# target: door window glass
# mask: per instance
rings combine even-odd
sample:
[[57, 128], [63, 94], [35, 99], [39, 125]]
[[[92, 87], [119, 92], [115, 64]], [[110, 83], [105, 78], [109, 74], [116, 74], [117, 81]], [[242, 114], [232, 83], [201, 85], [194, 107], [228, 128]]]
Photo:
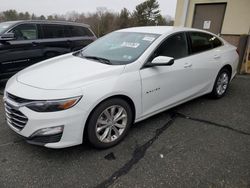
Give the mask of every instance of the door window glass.
[[173, 57], [174, 59], [178, 59], [184, 57], [188, 55], [188, 47], [186, 37], [184, 33], [179, 33], [172, 36], [171, 36], [165, 40], [155, 52], [151, 60], [151, 62], [153, 58], [159, 56], [164, 56]]
[[192, 53], [196, 53], [208, 50], [213, 48], [211, 40], [213, 37], [214, 36], [205, 33], [197, 32], [191, 32], [190, 35], [191, 41], [191, 45]]
[[210, 42], [212, 43], [213, 48], [215, 48], [221, 46], [222, 46], [222, 42], [216, 37], [214, 36], [210, 38]]
[[67, 25], [64, 26], [64, 31], [65, 37], [71, 37], [71, 26]]
[[43, 38], [61, 38], [65, 37], [64, 34], [64, 27], [63, 25], [49, 24], [43, 24], [45, 25], [41, 25], [43, 32]]
[[87, 36], [93, 37], [94, 36], [92, 32], [87, 28], [82, 28], [84, 29], [86, 34], [87, 34]]
[[84, 36], [88, 35], [87, 34], [85, 30], [85, 28], [78, 26], [71, 26], [70, 29], [71, 29], [71, 33], [73, 37]]
[[35, 24], [22, 24], [15, 27], [15, 28], [10, 31], [10, 32], [14, 33], [16, 40], [32, 40], [37, 39], [37, 29]]

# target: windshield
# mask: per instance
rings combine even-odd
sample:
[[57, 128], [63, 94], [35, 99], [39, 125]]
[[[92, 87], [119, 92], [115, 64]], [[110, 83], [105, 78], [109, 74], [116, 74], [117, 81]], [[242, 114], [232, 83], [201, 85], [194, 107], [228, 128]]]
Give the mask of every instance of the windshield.
[[118, 65], [126, 64], [130, 63], [134, 61], [141, 56], [144, 51], [154, 42], [159, 35], [155, 34], [140, 33], [130, 32], [113, 32], [99, 39], [88, 46], [82, 50], [81, 55], [83, 57], [95, 59], [104, 60], [108, 61], [109, 64]]
[[4, 23], [0, 23], [0, 34], [3, 34], [1, 33], [8, 29], [12, 24], [13, 26], [13, 23], [2, 22]]

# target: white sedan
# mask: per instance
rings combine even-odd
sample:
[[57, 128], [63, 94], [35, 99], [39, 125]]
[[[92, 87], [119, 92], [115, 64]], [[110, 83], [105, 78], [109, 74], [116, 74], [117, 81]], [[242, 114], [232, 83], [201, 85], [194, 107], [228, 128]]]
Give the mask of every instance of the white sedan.
[[211, 33], [200, 30], [187, 28], [160, 26], [154, 27], [138, 27], [125, 29], [113, 32], [99, 39], [80, 51], [60, 56], [42, 62], [25, 69], [13, 76], [7, 83], [4, 94], [7, 124], [17, 133], [23, 136], [30, 143], [36, 144], [51, 148], [63, 148], [83, 143], [83, 137], [87, 137], [90, 143], [97, 148], [105, 148], [113, 146], [123, 139], [134, 122], [138, 122], [153, 115], [205, 94], [209, 94], [217, 99], [225, 95], [231, 80], [235, 76], [238, 62], [238, 56], [236, 48], [221, 38]]

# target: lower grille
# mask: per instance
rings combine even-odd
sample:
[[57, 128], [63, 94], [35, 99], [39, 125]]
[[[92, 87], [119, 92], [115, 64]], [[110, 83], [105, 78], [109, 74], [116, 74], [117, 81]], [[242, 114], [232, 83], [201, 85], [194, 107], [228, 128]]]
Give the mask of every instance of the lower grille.
[[27, 123], [28, 119], [24, 114], [7, 102], [5, 102], [5, 108], [7, 123], [13, 127], [20, 131], [24, 128]]
[[30, 143], [40, 145], [48, 143], [55, 143], [60, 141], [62, 136], [62, 133], [59, 133], [59, 134], [44, 136], [35, 136], [31, 138], [29, 138], [26, 140]]

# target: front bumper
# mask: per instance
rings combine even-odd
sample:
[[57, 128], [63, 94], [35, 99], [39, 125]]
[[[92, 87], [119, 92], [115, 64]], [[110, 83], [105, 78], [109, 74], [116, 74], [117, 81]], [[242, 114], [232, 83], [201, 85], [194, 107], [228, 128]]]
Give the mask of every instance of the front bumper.
[[[80, 144], [82, 143], [83, 133], [85, 123], [86, 119], [83, 110], [76, 105], [73, 107], [64, 111], [43, 113], [35, 112], [24, 106], [17, 108], [21, 113], [27, 117], [27, 122], [23, 128], [19, 129], [8, 121], [7, 122], [10, 128], [17, 133], [26, 139], [30, 143], [38, 145], [42, 145], [49, 148], [62, 148]], [[52, 128], [59, 126], [64, 126], [63, 131], [61, 134], [41, 136], [42, 135], [32, 136], [32, 135], [39, 130], [46, 128]], [[8, 98], [4, 98], [5, 103], [14, 105], [12, 101]], [[5, 109], [6, 113], [7, 115], [7, 109]]]

